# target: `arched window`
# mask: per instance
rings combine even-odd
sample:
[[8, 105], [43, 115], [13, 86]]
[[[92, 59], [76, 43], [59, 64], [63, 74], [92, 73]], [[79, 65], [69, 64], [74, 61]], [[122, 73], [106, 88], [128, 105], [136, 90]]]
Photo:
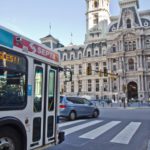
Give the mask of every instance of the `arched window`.
[[127, 24], [127, 28], [131, 28], [131, 20], [129, 19], [127, 19], [126, 24]]
[[99, 4], [97, 0], [95, 0], [94, 3], [94, 8], [97, 8]]
[[134, 60], [132, 58], [128, 60], [129, 70], [130, 71], [134, 70]]
[[116, 45], [114, 43], [112, 47], [112, 52], [116, 52]]

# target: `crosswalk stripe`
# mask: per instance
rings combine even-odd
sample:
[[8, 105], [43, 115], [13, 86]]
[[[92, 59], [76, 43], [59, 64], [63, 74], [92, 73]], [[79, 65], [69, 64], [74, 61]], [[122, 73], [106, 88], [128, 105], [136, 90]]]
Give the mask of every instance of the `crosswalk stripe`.
[[78, 137], [83, 138], [90, 139], [94, 139], [99, 136], [106, 132], [107, 131], [120, 123], [122, 121], [112, 121], [95, 129], [80, 136]]
[[96, 120], [94, 121], [93, 121], [83, 124], [73, 127], [63, 130], [65, 133], [65, 135], [68, 135], [72, 133], [82, 129], [96, 124], [102, 122], [102, 120]]
[[139, 122], [132, 122], [126, 126], [122, 131], [111, 140], [111, 142], [116, 143], [124, 144], [128, 144], [133, 136], [140, 126], [142, 124]]
[[79, 123], [84, 121], [86, 120], [78, 120], [69, 122], [61, 123], [57, 126], [62, 127], [70, 125], [77, 123]]

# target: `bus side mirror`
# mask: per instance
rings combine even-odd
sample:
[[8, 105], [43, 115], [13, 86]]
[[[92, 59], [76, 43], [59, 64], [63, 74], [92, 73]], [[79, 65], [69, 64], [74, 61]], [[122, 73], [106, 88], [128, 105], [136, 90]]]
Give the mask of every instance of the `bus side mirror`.
[[63, 68], [65, 80], [65, 82], [71, 82], [72, 80], [72, 72], [70, 68]]

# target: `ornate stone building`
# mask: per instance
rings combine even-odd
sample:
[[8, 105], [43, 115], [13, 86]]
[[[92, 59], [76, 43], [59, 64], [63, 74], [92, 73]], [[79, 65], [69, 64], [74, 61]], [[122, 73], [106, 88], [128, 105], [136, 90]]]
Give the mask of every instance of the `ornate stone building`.
[[[89, 95], [96, 98], [107, 97], [116, 100], [120, 98], [125, 96], [129, 99], [134, 98], [134, 99], [145, 100], [150, 97], [150, 10], [139, 11], [139, 0], [120, 0], [119, 3], [121, 13], [117, 16], [110, 16], [110, 12], [109, 8], [110, 2], [109, 0], [86, 0], [87, 9], [86, 16], [86, 30], [85, 41], [83, 45], [71, 45], [67, 47], [60, 48], [56, 49], [59, 50], [61, 54], [62, 65], [65, 67], [70, 67], [73, 72], [73, 81], [70, 83], [64, 82], [64, 76], [61, 77], [61, 86], [60, 88], [62, 93], [68, 95]], [[91, 65], [92, 69], [91, 75], [87, 75], [87, 67]], [[102, 73], [97, 72], [102, 71], [107, 70], [109, 74], [105, 75]]]

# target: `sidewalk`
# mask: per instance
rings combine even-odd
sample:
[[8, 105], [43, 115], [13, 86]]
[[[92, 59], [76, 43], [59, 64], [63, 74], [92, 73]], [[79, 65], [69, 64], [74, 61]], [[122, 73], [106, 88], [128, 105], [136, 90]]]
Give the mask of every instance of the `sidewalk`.
[[100, 108], [125, 108], [129, 109], [144, 108], [149, 108], [150, 110], [150, 104], [146, 103], [141, 103], [143, 104], [136, 102], [138, 103], [128, 103], [128, 106], [126, 103], [125, 107], [123, 103], [114, 103], [108, 104], [104, 103], [106, 104], [101, 104], [98, 102], [96, 102], [96, 105]]

